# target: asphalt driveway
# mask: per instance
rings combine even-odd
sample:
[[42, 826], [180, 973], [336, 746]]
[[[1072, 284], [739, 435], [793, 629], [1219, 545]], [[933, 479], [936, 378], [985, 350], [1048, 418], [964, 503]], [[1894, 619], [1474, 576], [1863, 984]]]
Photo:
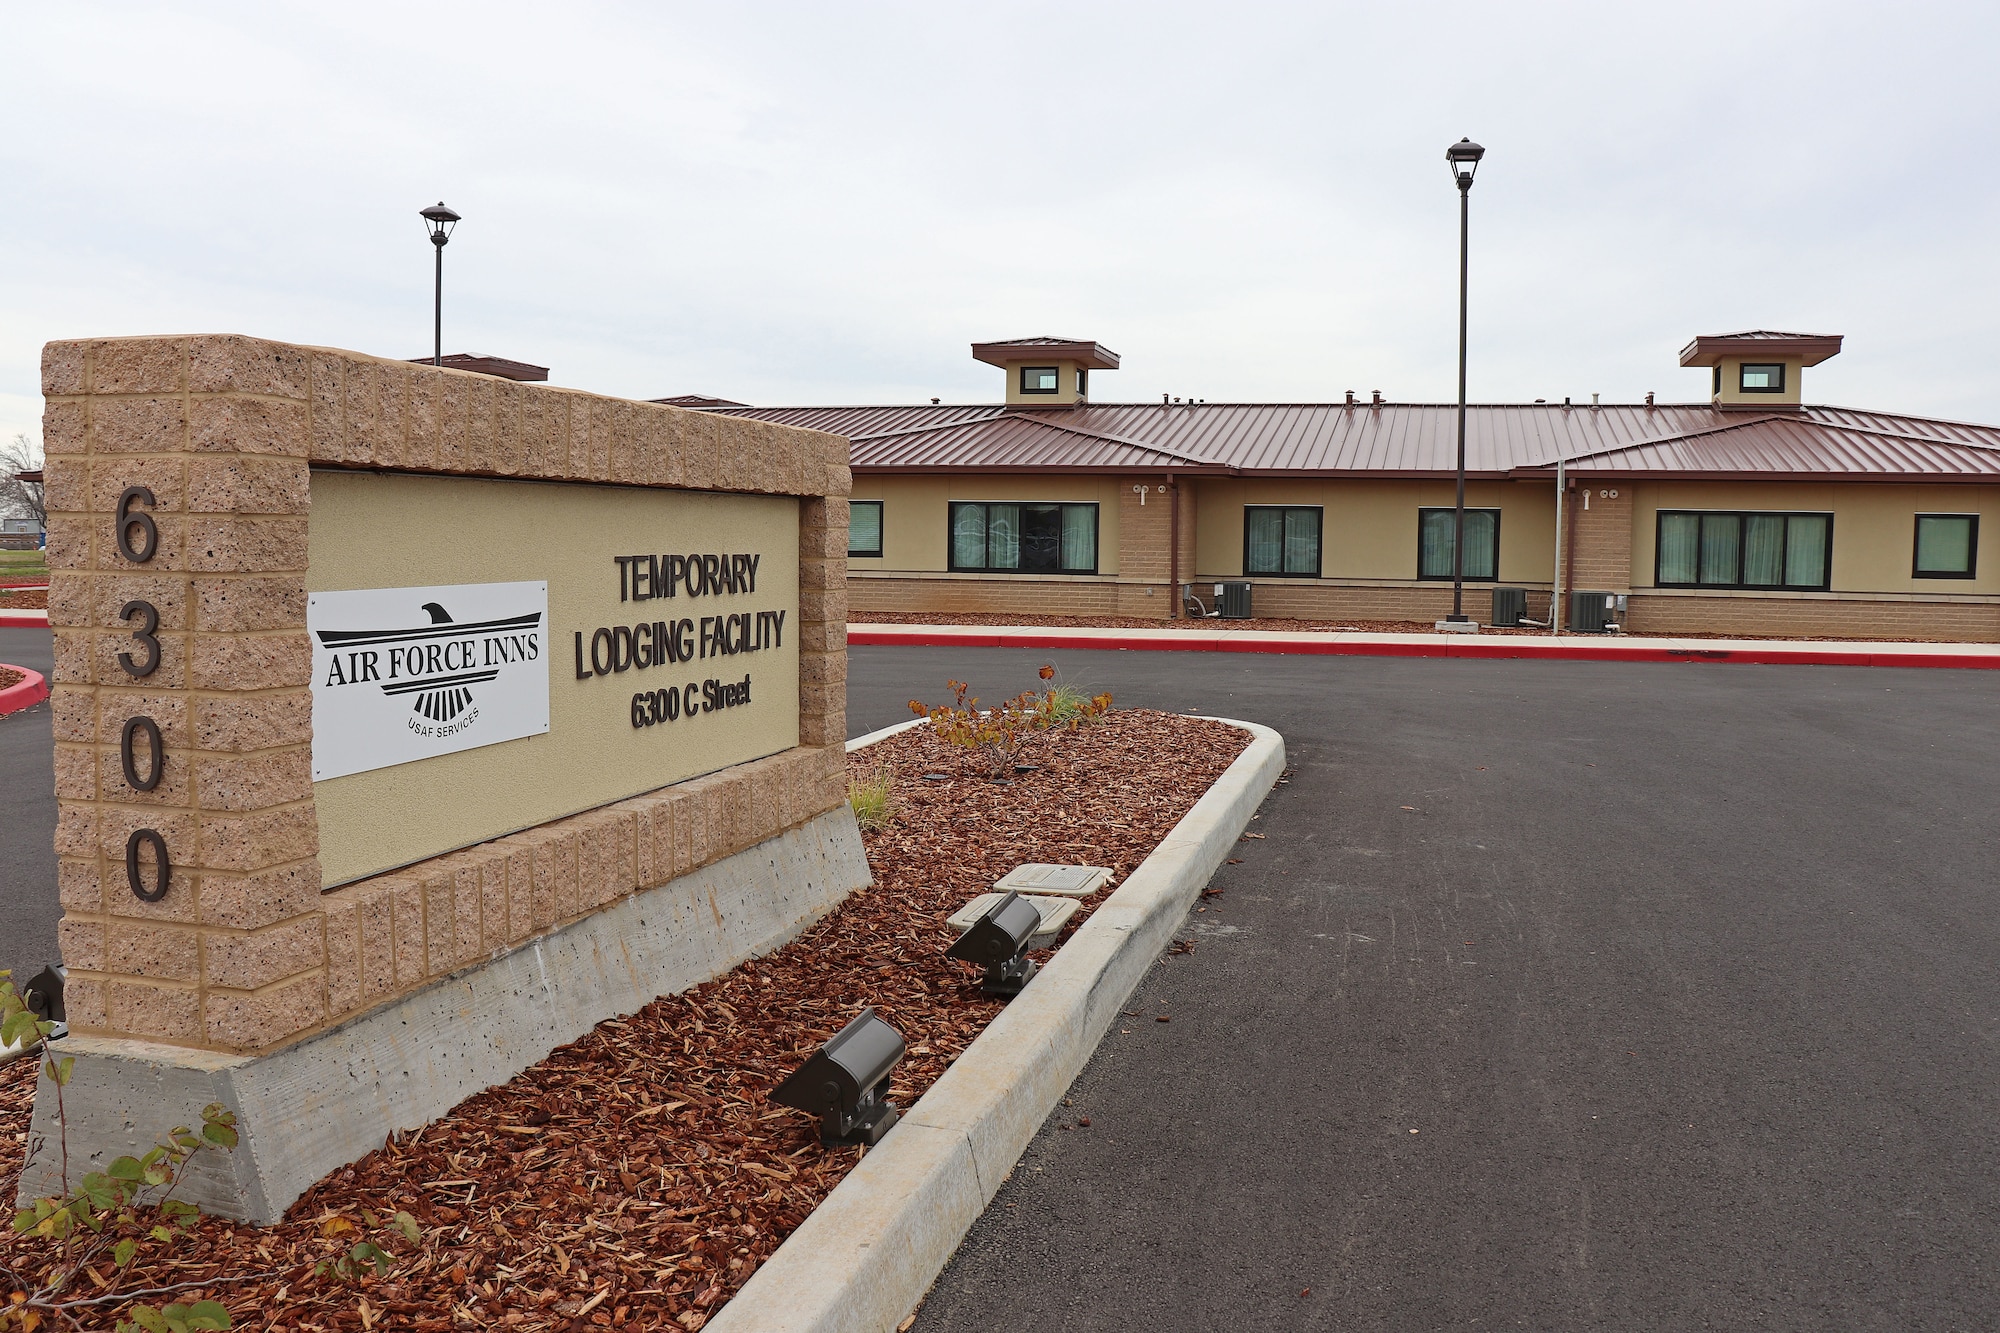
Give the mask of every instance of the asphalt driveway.
[[[24, 982], [45, 965], [58, 961], [55, 924], [59, 918], [53, 838], [56, 820], [51, 717], [47, 702], [0, 718], [0, 968], [14, 969], [16, 982]], [[0, 628], [0, 661], [48, 674], [52, 671], [53, 639], [47, 629]]]
[[2000, 1325], [2000, 1023], [2000, 678], [1970, 671], [862, 649], [851, 662], [849, 719], [856, 733], [907, 716], [901, 703], [958, 675], [992, 698], [1028, 687], [1042, 659], [1125, 703], [1216, 712], [1278, 726], [1295, 767], [1186, 931], [1196, 951], [1161, 961], [932, 1292], [917, 1329], [1971, 1329]]

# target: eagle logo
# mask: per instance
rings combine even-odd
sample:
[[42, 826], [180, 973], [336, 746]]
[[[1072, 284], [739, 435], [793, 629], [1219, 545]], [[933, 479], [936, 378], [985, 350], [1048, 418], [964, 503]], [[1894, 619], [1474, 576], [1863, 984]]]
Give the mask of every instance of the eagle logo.
[[473, 686], [496, 679], [500, 665], [473, 664], [474, 646], [483, 636], [517, 634], [536, 628], [542, 619], [541, 611], [486, 621], [457, 623], [439, 602], [428, 602], [421, 605], [430, 623], [413, 628], [370, 630], [327, 630], [315, 632], [322, 646], [336, 650], [376, 647], [391, 651], [391, 679], [379, 686], [390, 697], [413, 696], [413, 712], [433, 722], [447, 722], [463, 713], [473, 701]]

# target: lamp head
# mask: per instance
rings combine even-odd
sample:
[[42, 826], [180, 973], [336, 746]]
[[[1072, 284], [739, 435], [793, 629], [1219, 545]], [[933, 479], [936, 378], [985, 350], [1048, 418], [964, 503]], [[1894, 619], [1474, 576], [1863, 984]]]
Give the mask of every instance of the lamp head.
[[947, 956], [979, 964], [987, 970], [980, 989], [988, 995], [1010, 996], [1018, 993], [1036, 972], [1036, 965], [1024, 956], [1031, 940], [1041, 927], [1041, 910], [1015, 892], [1010, 892], [996, 902], [946, 950]]
[[461, 216], [441, 202], [421, 210], [419, 215], [427, 221], [432, 244], [441, 247], [448, 243], [452, 230], [457, 222], [461, 220]]
[[872, 1006], [865, 1009], [772, 1092], [769, 1099], [819, 1117], [823, 1144], [830, 1147], [845, 1143], [876, 1144], [896, 1121], [899, 1113], [885, 1095], [889, 1076], [907, 1049], [902, 1035], [878, 1016]]
[[1461, 191], [1469, 189], [1485, 150], [1481, 145], [1474, 143], [1467, 138], [1462, 138], [1459, 142], [1450, 146], [1447, 151], [1447, 162]]

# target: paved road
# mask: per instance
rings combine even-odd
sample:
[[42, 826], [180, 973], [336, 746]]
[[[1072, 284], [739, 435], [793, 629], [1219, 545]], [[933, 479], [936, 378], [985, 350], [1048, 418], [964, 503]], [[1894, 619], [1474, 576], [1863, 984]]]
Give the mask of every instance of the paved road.
[[1197, 952], [1158, 964], [1077, 1084], [936, 1286], [917, 1329], [1968, 1329], [2000, 1326], [2000, 881], [2000, 681], [1982, 672], [872, 649], [854, 653], [849, 712], [856, 731], [898, 719], [902, 700], [958, 674], [996, 698], [1026, 687], [1044, 655], [1129, 704], [1210, 710], [1279, 726], [1297, 773], [1270, 798], [1208, 911], [1190, 919]]
[[[25, 981], [43, 966], [58, 961], [55, 924], [59, 918], [53, 845], [56, 811], [53, 789], [52, 728], [47, 702], [0, 718], [0, 968], [14, 969], [16, 982]], [[52, 669], [52, 634], [44, 629], [0, 628], [0, 660], [48, 674]]]

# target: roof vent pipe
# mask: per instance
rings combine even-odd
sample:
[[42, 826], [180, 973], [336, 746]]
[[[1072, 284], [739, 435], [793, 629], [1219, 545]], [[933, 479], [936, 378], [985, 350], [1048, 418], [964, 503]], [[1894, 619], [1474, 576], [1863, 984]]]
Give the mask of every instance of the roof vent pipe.
[[1357, 401], [1355, 392], [1352, 389], [1345, 391], [1345, 407], [1350, 408], [1354, 407]]
[[1379, 389], [1371, 390], [1372, 402], [1372, 406], [1378, 407], [1383, 405], [1383, 397], [1382, 393]]
[[1654, 392], [1649, 391], [1645, 394], [1644, 401], [1645, 405], [1650, 409], [1655, 405], [1655, 397]]
[[1596, 392], [1592, 392], [1592, 410], [1597, 410], [1600, 405], [1600, 394]]

